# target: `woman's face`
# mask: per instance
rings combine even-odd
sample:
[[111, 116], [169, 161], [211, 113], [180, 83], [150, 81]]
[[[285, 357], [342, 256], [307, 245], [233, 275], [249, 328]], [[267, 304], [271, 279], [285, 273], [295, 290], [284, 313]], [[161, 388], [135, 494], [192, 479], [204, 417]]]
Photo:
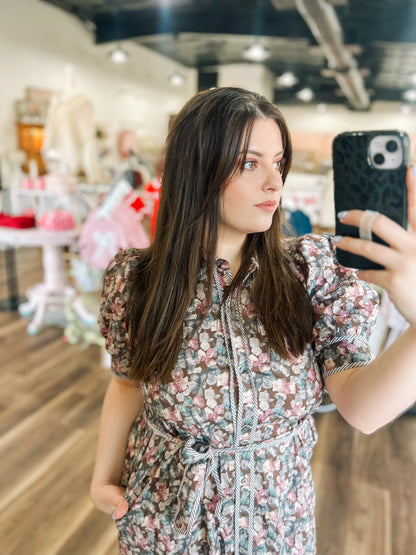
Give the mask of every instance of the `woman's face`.
[[271, 226], [273, 215], [278, 207], [280, 202], [283, 184], [281, 174], [283, 154], [282, 137], [278, 126], [273, 119], [257, 119], [254, 123], [249, 141], [247, 157], [239, 161], [241, 169], [226, 187], [220, 199], [220, 210], [219, 241], [232, 242], [243, 241], [248, 233], [265, 232]]

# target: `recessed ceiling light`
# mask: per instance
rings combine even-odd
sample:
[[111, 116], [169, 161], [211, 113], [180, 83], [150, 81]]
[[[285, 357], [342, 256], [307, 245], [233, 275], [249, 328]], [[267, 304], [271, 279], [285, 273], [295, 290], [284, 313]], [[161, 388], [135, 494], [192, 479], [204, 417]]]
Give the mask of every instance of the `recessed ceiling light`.
[[125, 51], [121, 45], [117, 45], [109, 54], [109, 56], [112, 62], [116, 64], [121, 64], [126, 63], [130, 56], [128, 52], [126, 50]]
[[404, 99], [410, 102], [416, 102], [416, 89], [407, 89], [402, 95], [403, 99]]
[[409, 114], [411, 112], [411, 108], [410, 104], [406, 103], [402, 103], [400, 107], [400, 112], [403, 114]]
[[285, 72], [276, 79], [276, 83], [281, 86], [290, 88], [291, 87], [298, 83], [298, 79], [292, 72], [288, 71], [286, 72]]
[[311, 88], [307, 87], [305, 87], [296, 93], [296, 97], [304, 102], [308, 102], [312, 100], [314, 96], [314, 94]]
[[169, 83], [173, 86], [177, 87], [182, 86], [185, 80], [184, 75], [179, 72], [175, 72], [169, 76]]
[[261, 62], [269, 58], [271, 54], [270, 50], [265, 48], [260, 43], [255, 43], [243, 51], [243, 57], [248, 60], [257, 62]]
[[323, 113], [327, 111], [327, 104], [323, 103], [319, 103], [317, 106], [317, 110], [319, 113]]

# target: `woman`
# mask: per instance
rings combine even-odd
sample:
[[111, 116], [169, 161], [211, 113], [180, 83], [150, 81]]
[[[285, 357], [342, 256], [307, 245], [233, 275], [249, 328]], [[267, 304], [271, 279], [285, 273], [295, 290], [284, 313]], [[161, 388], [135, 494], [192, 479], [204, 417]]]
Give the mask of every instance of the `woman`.
[[[168, 135], [161, 201], [154, 244], [145, 251], [130, 250], [119, 254], [106, 271], [100, 325], [113, 361], [114, 375], [104, 400], [96, 465], [90, 492], [97, 508], [113, 515], [119, 529], [121, 554], [315, 553], [314, 492], [309, 461], [317, 438], [312, 416], [321, 402], [324, 385], [346, 421], [368, 434], [399, 415], [416, 400], [416, 295], [413, 291], [416, 268], [416, 177], [408, 170], [410, 230], [406, 231], [380, 214], [374, 221], [373, 230], [390, 244], [391, 248], [356, 239], [336, 238], [337, 246], [365, 256], [386, 266], [386, 271], [361, 271], [360, 278], [384, 287], [411, 325], [389, 350], [373, 361], [366, 340], [377, 316], [374, 290], [351, 271], [336, 264], [333, 239], [315, 236], [288, 239], [281, 236], [281, 195], [291, 161], [291, 140], [282, 114], [262, 96], [236, 88], [220, 88], [196, 94], [175, 118]], [[346, 224], [358, 226], [362, 212], [353, 210], [342, 218]]]

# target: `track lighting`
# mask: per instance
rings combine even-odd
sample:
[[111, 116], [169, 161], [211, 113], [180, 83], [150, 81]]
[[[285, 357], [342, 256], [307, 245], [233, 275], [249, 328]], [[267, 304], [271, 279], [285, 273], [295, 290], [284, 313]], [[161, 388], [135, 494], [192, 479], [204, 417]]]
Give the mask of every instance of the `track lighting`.
[[115, 46], [115, 47], [109, 54], [110, 59], [113, 63], [117, 64], [121, 64], [126, 63], [130, 56], [130, 54], [119, 44]]
[[265, 48], [259, 43], [255, 43], [243, 51], [243, 57], [251, 61], [257, 62], [261, 62], [269, 58], [271, 54], [270, 50]]

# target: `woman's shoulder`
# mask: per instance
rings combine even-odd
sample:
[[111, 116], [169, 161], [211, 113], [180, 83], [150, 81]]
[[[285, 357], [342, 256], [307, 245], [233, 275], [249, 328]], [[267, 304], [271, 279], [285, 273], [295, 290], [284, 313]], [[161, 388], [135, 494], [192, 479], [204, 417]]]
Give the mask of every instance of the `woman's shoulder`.
[[299, 258], [301, 257], [307, 261], [315, 261], [324, 255], [331, 256], [335, 251], [331, 235], [327, 233], [321, 234], [310, 234], [294, 237], [285, 237], [283, 243], [285, 249], [289, 255], [295, 258]]
[[120, 251], [115, 255], [108, 265], [104, 273], [103, 280], [104, 292], [108, 292], [112, 290], [125, 290], [130, 272], [139, 266], [145, 255], [145, 250], [134, 248], [129, 248]]
[[118, 275], [125, 276], [134, 268], [138, 266], [144, 257], [144, 250], [135, 248], [129, 248], [124, 250], [119, 251], [113, 258], [108, 265], [105, 271], [105, 275]]
[[291, 263], [300, 274], [306, 278], [310, 277], [310, 274], [319, 272], [323, 269], [328, 267], [333, 268], [337, 263], [335, 257], [335, 248], [333, 244], [331, 235], [326, 233], [321, 235], [317, 234], [312, 234], [296, 237], [285, 237], [283, 244], [284, 248], [287, 253]]

